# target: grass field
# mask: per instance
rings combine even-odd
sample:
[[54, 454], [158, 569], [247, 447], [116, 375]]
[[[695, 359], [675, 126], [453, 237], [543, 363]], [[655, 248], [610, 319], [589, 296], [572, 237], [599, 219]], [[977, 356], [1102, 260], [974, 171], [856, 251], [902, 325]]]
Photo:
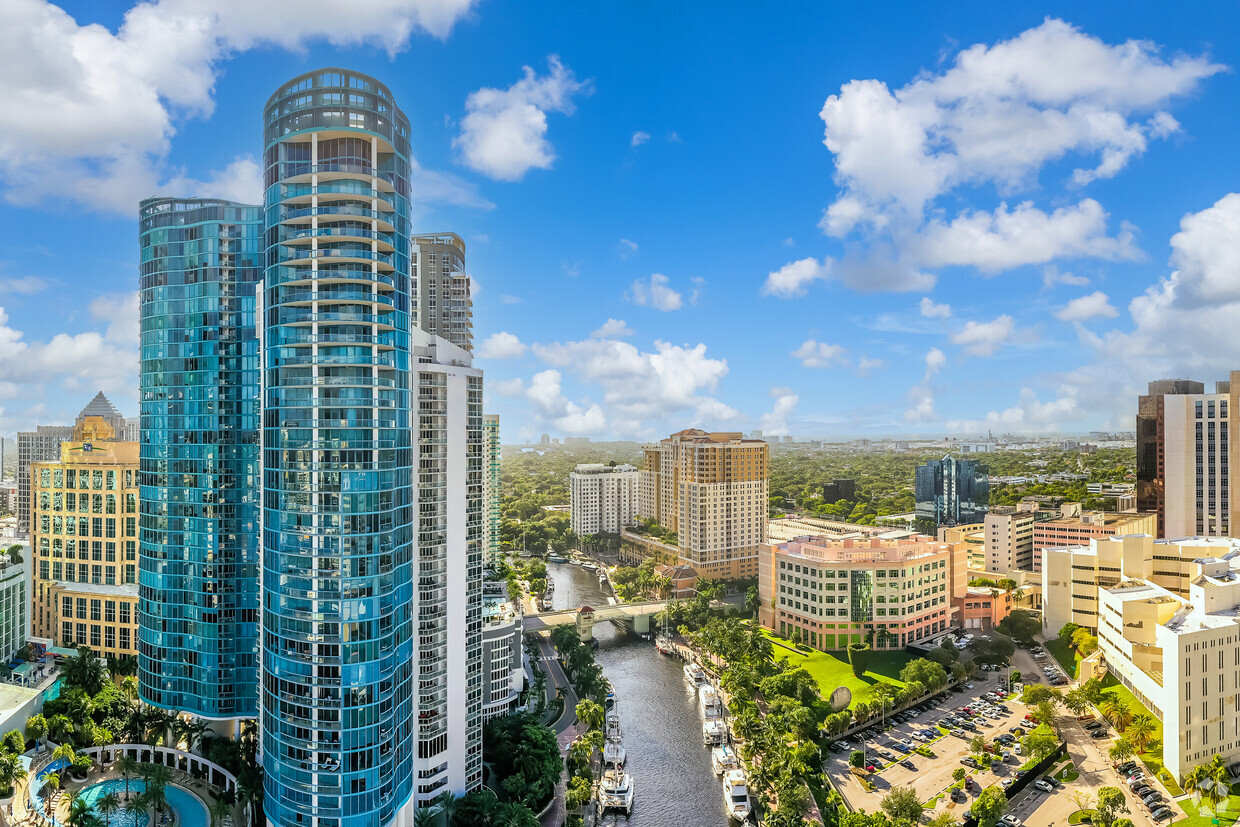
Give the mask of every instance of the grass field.
[[1151, 713], [1128, 689], [1117, 681], [1112, 675], [1108, 674], [1102, 679], [1103, 695], [1120, 700], [1136, 714], [1145, 714], [1154, 720], [1155, 730], [1149, 746], [1145, 752], [1140, 753], [1138, 757], [1147, 767], [1168, 789], [1174, 795], [1178, 795], [1182, 792], [1177, 782], [1164, 767], [1162, 754], [1163, 736], [1162, 721]]
[[1069, 677], [1075, 679], [1081, 657], [1072, 645], [1056, 637], [1045, 641], [1044, 646], [1066, 671]]
[[815, 651], [806, 652], [798, 650], [789, 643], [767, 632], [763, 632], [772, 640], [776, 660], [786, 657], [791, 666], [805, 668], [816, 680], [824, 698], [828, 698], [836, 686], [846, 686], [853, 692], [852, 706], [857, 702], [866, 700], [871, 687], [877, 683], [884, 682], [901, 688], [904, 684], [899, 678], [900, 670], [912, 659], [906, 652], [875, 652], [870, 655], [871, 667], [861, 679], [854, 676], [846, 654]]
[[1220, 805], [1220, 810], [1213, 816], [1200, 814], [1197, 806], [1190, 797], [1177, 802], [1188, 814], [1186, 818], [1173, 822], [1176, 827], [1183, 825], [1187, 827], [1213, 827], [1215, 817], [1220, 827], [1229, 827], [1235, 823], [1240, 812], [1240, 796], [1232, 795], [1226, 804]]

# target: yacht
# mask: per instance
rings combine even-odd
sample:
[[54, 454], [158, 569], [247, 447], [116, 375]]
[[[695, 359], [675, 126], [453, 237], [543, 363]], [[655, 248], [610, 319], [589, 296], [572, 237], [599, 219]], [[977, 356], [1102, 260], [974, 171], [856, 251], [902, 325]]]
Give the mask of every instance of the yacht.
[[599, 568], [595, 563], [587, 561], [587, 562], [582, 563], [582, 568], [586, 570], [593, 571], [597, 570]]
[[749, 818], [751, 807], [747, 787], [747, 779], [744, 770], [738, 768], [727, 771], [724, 776], [722, 784], [723, 794], [726, 808], [730, 817], [742, 822]]
[[670, 655], [674, 654], [670, 639], [663, 635], [658, 635], [655, 640], [655, 646], [657, 651], [661, 654], [666, 655]]
[[627, 816], [631, 813], [634, 793], [632, 779], [630, 775], [621, 768], [610, 768], [605, 770], [598, 788], [598, 802], [600, 815], [609, 810], [623, 811]]
[[704, 719], [719, 718], [722, 714], [722, 706], [720, 694], [716, 688], [707, 682], [699, 688], [699, 703], [700, 711]]
[[706, 677], [704, 669], [700, 665], [693, 663], [687, 663], [683, 669], [685, 680], [693, 686], [696, 687], [700, 686], [706, 682]]
[[622, 743], [622, 739], [619, 718], [614, 712], [607, 716], [605, 727], [605, 741], [602, 751], [603, 762], [607, 766], [623, 767], [626, 760], [626, 752]]
[[705, 721], [702, 728], [703, 732], [703, 744], [707, 746], [715, 746], [723, 743], [726, 732], [726, 728], [721, 719], [713, 718]]
[[725, 743], [713, 748], [711, 757], [713, 769], [716, 775], [722, 775], [738, 766], [737, 757], [732, 747]]
[[557, 555], [550, 555], [547, 560], [552, 563], [562, 564], [568, 562], [568, 558], [563, 556]]

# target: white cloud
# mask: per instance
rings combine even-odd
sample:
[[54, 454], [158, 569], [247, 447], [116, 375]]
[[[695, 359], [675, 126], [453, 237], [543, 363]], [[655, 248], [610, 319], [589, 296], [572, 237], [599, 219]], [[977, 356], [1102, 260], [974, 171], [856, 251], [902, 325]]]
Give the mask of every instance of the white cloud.
[[989, 411], [983, 420], [953, 420], [946, 423], [946, 430], [951, 431], [973, 432], [996, 428], [1018, 433], [1057, 432], [1063, 429], [1065, 424], [1082, 421], [1084, 415], [1072, 389], [1068, 388], [1064, 394], [1049, 402], [1042, 402], [1031, 388], [1026, 387], [1021, 390], [1018, 404], [1006, 409]]
[[134, 215], [138, 199], [156, 193], [229, 197], [255, 191], [248, 158], [240, 158], [200, 182], [166, 162], [179, 120], [212, 114], [215, 82], [223, 64], [236, 53], [267, 45], [297, 51], [318, 40], [339, 47], [374, 45], [392, 54], [405, 48], [417, 30], [444, 37], [472, 5], [472, 0], [374, 0], [342, 15], [333, 0], [303, 0], [291, 16], [284, 4], [243, 2], [239, 0], [154, 0], [133, 5], [115, 33], [98, 24], [80, 26], [68, 13], [46, 0], [8, 0], [0, 5], [0, 29], [16, 34], [6, 42], [6, 70], [0, 80], [0, 178], [7, 201], [24, 205], [73, 200], [91, 208]]
[[945, 303], [935, 303], [930, 297], [923, 297], [920, 302], [919, 307], [921, 316], [929, 318], [948, 318], [953, 314], [950, 305]]
[[1082, 276], [1077, 276], [1070, 272], [1060, 272], [1058, 268], [1054, 264], [1045, 266], [1043, 272], [1043, 289], [1051, 289], [1057, 284], [1062, 284], [1074, 286], [1084, 286], [1089, 284], [1089, 278]]
[[136, 290], [125, 294], [108, 294], [97, 297], [89, 305], [89, 313], [92, 319], [107, 322], [106, 338], [111, 342], [137, 349], [140, 336], [139, 294]]
[[630, 329], [625, 321], [612, 318], [608, 318], [604, 324], [590, 334], [592, 338], [622, 338], [633, 335], [634, 332]]
[[35, 276], [23, 276], [21, 277], [0, 277], [0, 293], [7, 293], [21, 295], [29, 295], [40, 292], [48, 287], [48, 283], [42, 278]]
[[525, 393], [525, 386], [523, 380], [519, 377], [509, 378], [511, 379], [497, 380], [488, 380], [484, 383], [486, 389], [500, 396], [509, 398], [521, 396]]
[[[833, 154], [838, 195], [824, 212], [820, 225], [826, 234], [843, 238], [859, 232], [864, 246], [885, 242], [895, 248], [876, 259], [890, 263], [877, 289], [907, 289], [921, 267], [964, 265], [992, 272], [1063, 257], [1131, 258], [1137, 255], [1129, 229], [1108, 236], [1105, 211], [1090, 198], [1049, 213], [1027, 202], [1010, 211], [1002, 203], [992, 212], [974, 209], [946, 219], [939, 217], [938, 199], [957, 188], [990, 185], [1001, 195], [1038, 188], [1041, 169], [1066, 158], [1081, 165], [1062, 185], [1075, 188], [1118, 173], [1152, 141], [1175, 133], [1180, 126], [1164, 109], [1176, 99], [1196, 92], [1202, 81], [1226, 68], [1204, 57], [1180, 56], [1164, 60], [1154, 44], [1137, 40], [1111, 46], [1059, 20], [1050, 19], [1010, 40], [965, 48], [945, 71], [923, 74], [896, 90], [877, 80], [852, 80], [827, 99], [821, 111], [826, 148]], [[863, 290], [866, 278], [841, 266], [841, 281]], [[873, 257], [851, 249], [854, 262], [868, 262]]]
[[780, 243], [784, 246], [789, 247], [795, 246], [795, 240], [791, 237], [787, 237]]
[[843, 260], [836, 262], [833, 272], [834, 277], [850, 288], [859, 292], [912, 292], [927, 291], [933, 288], [936, 282], [935, 276], [922, 270], [917, 262], [888, 243], [878, 242], [863, 251], [853, 245]]
[[639, 245], [635, 242], [626, 238], [621, 238], [619, 242], [620, 256], [622, 260], [627, 260], [630, 255], [639, 249]]
[[668, 276], [656, 273], [651, 275], [648, 281], [638, 279], [633, 282], [631, 288], [631, 299], [633, 303], [642, 306], [650, 306], [662, 311], [667, 312], [680, 309], [683, 303], [681, 294], [669, 286]]
[[801, 344], [799, 348], [789, 354], [800, 361], [803, 367], [810, 368], [824, 368], [845, 363], [844, 355], [845, 350], [842, 346], [818, 342], [813, 339], [809, 339]]
[[1054, 314], [1061, 321], [1082, 322], [1096, 318], [1114, 318], [1118, 316], [1118, 312], [1115, 307], [1111, 305], [1106, 294], [1101, 291], [1096, 292], [1070, 300], [1066, 306]]
[[1005, 314], [987, 322], [968, 321], [960, 330], [949, 334], [949, 341], [964, 348], [969, 353], [979, 356], [989, 356], [1004, 345], [1012, 342], [1016, 333], [1016, 326], [1012, 317]]
[[1185, 306], [1199, 306], [1240, 301], [1240, 192], [1225, 195], [1209, 208], [1185, 216], [1181, 221], [1180, 230], [1171, 240], [1173, 251], [1170, 262], [1179, 272], [1178, 301]]
[[631, 138], [631, 147], [637, 147], [648, 142], [651, 137], [650, 133], [638, 130], [634, 132]]
[[523, 303], [523, 299], [519, 297], [506, 294], [500, 294], [500, 303], [510, 305]]
[[706, 282], [705, 278], [698, 276], [694, 276], [689, 279], [693, 286], [689, 299], [689, 304], [696, 306], [701, 296], [702, 290]]
[[504, 359], [519, 358], [527, 352], [527, 345], [521, 342], [516, 335], [503, 331], [489, 335], [477, 348], [477, 354], [479, 358], [488, 359]]
[[727, 361], [708, 357], [705, 344], [679, 346], [656, 340], [654, 351], [643, 351], [631, 343], [610, 339], [597, 338], [587, 340], [533, 345], [533, 354], [549, 366], [569, 373], [580, 382], [599, 385], [603, 390], [602, 406], [613, 433], [626, 438], [645, 438], [669, 427], [689, 425], [714, 425], [738, 417], [736, 410], [710, 396], [728, 372]]
[[466, 165], [494, 179], [508, 181], [518, 181], [532, 168], [549, 169], [556, 157], [547, 136], [547, 112], [557, 112], [571, 115], [575, 109], [574, 96], [589, 92], [589, 82], [579, 82], [555, 54], [548, 57], [548, 74], [540, 76], [529, 66], [523, 67], [524, 77], [505, 90], [485, 87], [470, 94], [466, 101], [466, 114], [461, 123], [461, 134], [452, 142]]
[[905, 421], [911, 423], [926, 423], [935, 421], [937, 417], [932, 379], [946, 363], [946, 356], [939, 348], [930, 348], [923, 358], [927, 369], [921, 381], [909, 389], [907, 396], [910, 405], [904, 412]]
[[775, 387], [770, 390], [770, 396], [775, 400], [772, 410], [768, 413], [761, 415], [760, 426], [764, 435], [781, 436], [789, 434], [787, 422], [794, 412], [799, 399], [798, 395], [789, 388], [783, 387]]
[[542, 421], [569, 435], [600, 435], [608, 425], [601, 408], [596, 404], [581, 406], [567, 399], [561, 391], [561, 372], [550, 368], [534, 375], [526, 392], [526, 397], [532, 408]]
[[864, 355], [859, 358], [856, 370], [856, 375], [861, 378], [867, 378], [871, 371], [883, 367], [884, 363], [882, 359], [876, 358], [872, 359]]
[[817, 280], [825, 280], [831, 271], [831, 259], [825, 259], [821, 263], [811, 257], [788, 263], [778, 270], [769, 273], [762, 290], [762, 294], [788, 298], [804, 295], [809, 284]]
[[946, 363], [946, 356], [939, 348], [931, 348], [926, 354], [924, 359], [927, 369], [927, 375], [938, 373]]

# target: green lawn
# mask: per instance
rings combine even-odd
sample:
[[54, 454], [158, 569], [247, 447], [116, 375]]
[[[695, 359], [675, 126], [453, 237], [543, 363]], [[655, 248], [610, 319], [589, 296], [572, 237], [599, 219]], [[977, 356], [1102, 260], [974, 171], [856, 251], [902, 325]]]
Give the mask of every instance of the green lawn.
[[1145, 714], [1154, 720], [1155, 730], [1149, 746], [1145, 752], [1140, 753], [1138, 757], [1146, 766], [1168, 789], [1174, 795], [1180, 795], [1182, 792], [1177, 782], [1164, 767], [1162, 754], [1163, 736], [1162, 721], [1151, 713], [1129, 690], [1115, 679], [1110, 673], [1102, 679], [1102, 691], [1104, 696], [1120, 700], [1136, 714]]
[[1173, 822], [1174, 827], [1212, 827], [1215, 817], [1221, 827], [1229, 827], [1235, 823], [1240, 812], [1240, 796], [1232, 795], [1226, 804], [1220, 806], [1219, 810], [1215, 816], [1205, 815], [1200, 814], [1197, 806], [1190, 797], [1177, 802], [1184, 810], [1188, 814], [1186, 818]]
[[786, 657], [790, 666], [804, 668], [817, 680], [823, 699], [828, 698], [837, 686], [847, 686], [853, 693], [852, 705], [859, 701], [865, 701], [872, 686], [879, 682], [885, 682], [901, 688], [905, 685], [899, 678], [900, 670], [913, 658], [903, 651], [875, 651], [870, 655], [871, 669], [865, 672], [863, 679], [855, 676], [844, 652], [823, 652], [815, 650], [808, 652], [798, 650], [789, 643], [764, 630], [774, 646], [774, 656], [777, 660]]
[[1055, 636], [1045, 641], [1044, 646], [1060, 664], [1065, 670], [1070, 678], [1076, 677], [1081, 657], [1072, 645]]

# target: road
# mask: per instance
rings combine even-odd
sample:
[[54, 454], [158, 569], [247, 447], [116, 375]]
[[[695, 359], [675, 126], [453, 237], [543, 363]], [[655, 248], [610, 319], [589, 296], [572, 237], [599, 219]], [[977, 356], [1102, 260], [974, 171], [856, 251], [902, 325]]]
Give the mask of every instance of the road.
[[[534, 666], [543, 670], [547, 676], [546, 690], [549, 703], [562, 690], [564, 701], [563, 709], [555, 720], [546, 722], [555, 733], [562, 753], [566, 751], [569, 744], [581, 734], [581, 727], [576, 722], [575, 710], [577, 703], [577, 696], [558, 659], [548, 636], [544, 634], [537, 634], [540, 656]], [[553, 804], [539, 820], [544, 827], [559, 827], [564, 823], [566, 816], [564, 801], [567, 780], [562, 775], [557, 784]]]

